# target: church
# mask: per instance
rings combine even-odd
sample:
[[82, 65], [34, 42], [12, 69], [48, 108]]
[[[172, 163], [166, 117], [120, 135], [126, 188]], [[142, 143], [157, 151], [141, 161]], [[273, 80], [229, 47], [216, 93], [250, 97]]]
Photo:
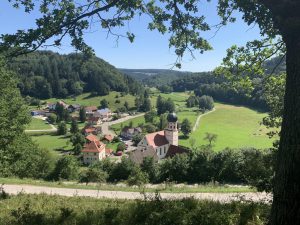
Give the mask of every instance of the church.
[[143, 157], [154, 157], [157, 161], [165, 158], [174, 156], [176, 154], [184, 153], [188, 151], [187, 149], [178, 146], [178, 120], [177, 115], [173, 112], [174, 113], [169, 113], [167, 117], [167, 122], [168, 120], [167, 126], [164, 130], [152, 133], [145, 135], [143, 139], [139, 142], [137, 146], [137, 150], [132, 153], [130, 157], [132, 160], [139, 164], [142, 163]]

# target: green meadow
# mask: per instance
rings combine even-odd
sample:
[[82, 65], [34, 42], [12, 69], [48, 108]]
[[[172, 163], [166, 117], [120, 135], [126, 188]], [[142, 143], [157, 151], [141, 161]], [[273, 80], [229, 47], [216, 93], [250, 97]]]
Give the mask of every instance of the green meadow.
[[42, 148], [44, 148], [52, 151], [61, 150], [71, 150], [72, 148], [72, 144], [69, 142], [70, 138], [69, 136], [60, 136], [52, 134], [50, 134], [48, 135], [32, 136], [32, 139]]
[[26, 128], [26, 130], [43, 130], [52, 129], [50, 125], [45, 123], [47, 122], [45, 121], [40, 119], [32, 118], [31, 117], [31, 121]]
[[248, 147], [263, 148], [267, 148], [272, 147], [273, 139], [269, 139], [267, 135], [268, 130], [261, 124], [262, 119], [267, 115], [264, 113], [260, 113], [247, 107], [228, 105], [227, 104], [215, 103], [215, 111], [201, 117], [199, 125], [196, 131], [191, 134], [189, 139], [186, 140], [182, 139], [178, 142], [182, 145], [191, 147], [190, 139], [195, 139], [195, 146], [198, 146], [208, 144], [207, 140], [203, 140], [206, 132], [210, 133], [217, 134], [217, 139], [214, 145], [214, 149], [218, 151], [227, 147], [234, 148]]

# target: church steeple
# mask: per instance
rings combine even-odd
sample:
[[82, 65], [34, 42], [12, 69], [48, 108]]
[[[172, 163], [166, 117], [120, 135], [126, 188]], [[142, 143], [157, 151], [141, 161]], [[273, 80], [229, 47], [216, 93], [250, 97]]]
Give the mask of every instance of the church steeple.
[[178, 134], [177, 123], [178, 119], [176, 114], [173, 112], [174, 113], [169, 113], [167, 117], [168, 123], [168, 124], [164, 131], [166, 139], [167, 139], [169, 143], [173, 145], [178, 146]]

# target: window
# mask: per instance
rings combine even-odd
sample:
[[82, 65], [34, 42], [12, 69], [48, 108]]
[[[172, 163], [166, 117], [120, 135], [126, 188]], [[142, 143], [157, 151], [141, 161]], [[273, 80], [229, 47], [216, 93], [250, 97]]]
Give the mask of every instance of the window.
[[166, 152], [166, 146], [164, 146], [164, 155]]
[[160, 155], [162, 155], [162, 149], [160, 147]]

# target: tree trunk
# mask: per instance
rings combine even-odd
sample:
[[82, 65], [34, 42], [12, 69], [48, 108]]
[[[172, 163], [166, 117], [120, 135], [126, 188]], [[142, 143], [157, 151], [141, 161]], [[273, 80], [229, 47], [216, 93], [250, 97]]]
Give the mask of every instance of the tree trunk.
[[281, 132], [280, 144], [275, 172], [274, 195], [270, 223], [273, 225], [285, 225], [300, 224], [300, 36], [295, 34], [291, 35], [287, 35], [284, 39], [287, 49], [286, 63], [287, 67], [286, 89], [285, 93], [284, 106], [283, 120]]

